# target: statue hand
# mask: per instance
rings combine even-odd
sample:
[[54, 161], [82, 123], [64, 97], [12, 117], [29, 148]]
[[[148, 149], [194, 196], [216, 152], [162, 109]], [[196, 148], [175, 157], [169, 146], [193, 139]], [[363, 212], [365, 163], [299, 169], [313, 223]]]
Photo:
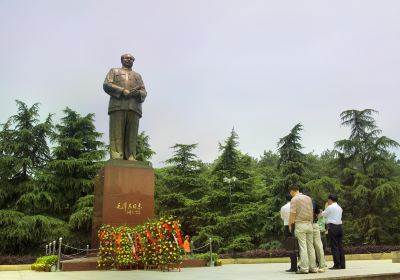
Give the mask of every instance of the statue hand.
[[124, 89], [122, 94], [124, 94], [122, 95], [126, 97], [130, 95], [130, 91], [126, 89]]
[[128, 95], [133, 96], [137, 96], [139, 93], [140, 92], [136, 89], [132, 89], [132, 91], [131, 89], [129, 93], [131, 93]]

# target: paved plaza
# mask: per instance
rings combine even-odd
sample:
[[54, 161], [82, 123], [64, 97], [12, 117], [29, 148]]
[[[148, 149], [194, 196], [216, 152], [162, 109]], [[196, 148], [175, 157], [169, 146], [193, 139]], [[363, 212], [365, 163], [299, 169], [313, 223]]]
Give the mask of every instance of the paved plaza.
[[[379, 260], [377, 261], [348, 261], [346, 270], [329, 270], [324, 273], [300, 275], [284, 272], [288, 267], [288, 263], [262, 264], [247, 264], [225, 265], [218, 267], [206, 268], [184, 268], [181, 272], [175, 271], [168, 272], [148, 271], [96, 271], [74, 272], [55, 272], [51, 273], [28, 271], [30, 270], [18, 271], [4, 271], [0, 272], [0, 280], [86, 280], [90, 279], [101, 280], [126, 280], [130, 279], [141, 280], [195, 280], [199, 279], [214, 280], [240, 280], [262, 280], [269, 279], [273, 280], [288, 279], [325, 279], [338, 277], [337, 279], [348, 276], [399, 273], [400, 280], [400, 263], [392, 263], [391, 260]], [[329, 261], [327, 265], [333, 265]]]

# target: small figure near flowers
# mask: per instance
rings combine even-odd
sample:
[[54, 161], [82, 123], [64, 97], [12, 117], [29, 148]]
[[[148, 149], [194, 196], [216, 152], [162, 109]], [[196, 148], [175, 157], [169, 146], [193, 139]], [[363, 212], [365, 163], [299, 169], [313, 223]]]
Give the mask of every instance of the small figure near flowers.
[[190, 254], [191, 252], [189, 237], [189, 235], [186, 235], [185, 238], [185, 240], [183, 244], [184, 253], [186, 254]]

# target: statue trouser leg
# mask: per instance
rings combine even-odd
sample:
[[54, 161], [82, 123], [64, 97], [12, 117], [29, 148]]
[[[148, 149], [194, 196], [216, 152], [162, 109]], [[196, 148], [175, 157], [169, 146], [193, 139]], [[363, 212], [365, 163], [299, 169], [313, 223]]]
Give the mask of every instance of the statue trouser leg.
[[109, 127], [110, 147], [111, 159], [123, 159], [124, 147], [124, 142], [125, 120], [125, 111], [116, 111], [109, 114]]
[[138, 133], [139, 121], [140, 117], [137, 113], [132, 111], [127, 111], [126, 114], [125, 138], [124, 151], [124, 158], [130, 160], [135, 160], [136, 158], [136, 152]]

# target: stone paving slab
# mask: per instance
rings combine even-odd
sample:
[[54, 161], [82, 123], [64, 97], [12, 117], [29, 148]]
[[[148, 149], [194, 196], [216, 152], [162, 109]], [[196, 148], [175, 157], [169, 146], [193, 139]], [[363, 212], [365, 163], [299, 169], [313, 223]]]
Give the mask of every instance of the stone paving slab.
[[[400, 278], [400, 263], [393, 263], [389, 260], [380, 260], [378, 261], [351, 261], [347, 262], [347, 269], [343, 270], [329, 270], [323, 273], [299, 275], [284, 272], [288, 267], [288, 263], [262, 264], [238, 264], [207, 268], [184, 268], [181, 272], [175, 271], [168, 272], [150, 271], [95, 271], [73, 272], [54, 272], [14, 271], [4, 271], [0, 272], [0, 280], [87, 280], [91, 279], [100, 280], [125, 280], [129, 279], [142, 280], [197, 280], [201, 279], [210, 280], [264, 280], [269, 279], [273, 280], [296, 279], [325, 279], [334, 278], [339, 279], [348, 276], [382, 274], [398, 273]], [[328, 266], [333, 264], [328, 261]]]

